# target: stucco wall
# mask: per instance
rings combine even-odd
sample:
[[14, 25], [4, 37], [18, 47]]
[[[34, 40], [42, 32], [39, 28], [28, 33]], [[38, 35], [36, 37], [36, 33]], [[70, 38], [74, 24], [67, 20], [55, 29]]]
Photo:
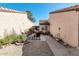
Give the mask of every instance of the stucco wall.
[[15, 13], [4, 12], [0, 12], [0, 38], [7, 34], [13, 33], [11, 32], [14, 31], [18, 34], [21, 34], [19, 33], [24, 32], [24, 30], [27, 30], [34, 25], [27, 17], [27, 14]]
[[[60, 33], [60, 39], [61, 37], [63, 41], [67, 43], [73, 47], [78, 47], [78, 15], [77, 11], [70, 11], [66, 12], [63, 12], [51, 14], [49, 15], [50, 29], [51, 34], [55, 35], [54, 36], [58, 33]], [[57, 29], [60, 28], [60, 30]]]
[[47, 30], [45, 31], [49, 31], [49, 25], [44, 25], [40, 25], [40, 29], [39, 27], [40, 31], [42, 31], [42, 28], [46, 28], [44, 27], [47, 26]]

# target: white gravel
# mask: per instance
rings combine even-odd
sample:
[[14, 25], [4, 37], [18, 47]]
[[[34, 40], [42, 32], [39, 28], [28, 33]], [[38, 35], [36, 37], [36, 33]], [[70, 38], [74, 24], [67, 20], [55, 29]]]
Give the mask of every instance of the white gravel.
[[22, 56], [22, 47], [24, 46], [20, 45], [22, 46], [18, 46], [11, 44], [13, 45], [8, 46], [4, 48], [0, 49], [0, 56]]

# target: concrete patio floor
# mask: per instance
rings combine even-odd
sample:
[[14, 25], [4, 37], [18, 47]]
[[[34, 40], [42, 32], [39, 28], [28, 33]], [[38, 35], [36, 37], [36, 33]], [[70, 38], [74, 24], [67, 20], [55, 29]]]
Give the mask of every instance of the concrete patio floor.
[[79, 56], [79, 50], [75, 48], [66, 47], [61, 44], [54, 39], [49, 36], [47, 36], [47, 35], [42, 37], [45, 39], [53, 53], [54, 53], [55, 56]]
[[25, 56], [54, 56], [54, 55], [50, 49], [47, 43], [45, 42], [47, 41], [34, 40], [29, 40], [30, 43], [28, 44], [24, 44], [22, 49], [23, 53], [22, 55]]

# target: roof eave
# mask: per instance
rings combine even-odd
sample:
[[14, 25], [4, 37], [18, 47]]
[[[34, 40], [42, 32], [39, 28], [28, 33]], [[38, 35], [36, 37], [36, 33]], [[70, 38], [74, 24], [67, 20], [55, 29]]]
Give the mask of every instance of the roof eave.
[[71, 11], [75, 10], [79, 10], [79, 9], [70, 9], [72, 10], [68, 10], [58, 11], [49, 12], [49, 14], [51, 14], [63, 12]]

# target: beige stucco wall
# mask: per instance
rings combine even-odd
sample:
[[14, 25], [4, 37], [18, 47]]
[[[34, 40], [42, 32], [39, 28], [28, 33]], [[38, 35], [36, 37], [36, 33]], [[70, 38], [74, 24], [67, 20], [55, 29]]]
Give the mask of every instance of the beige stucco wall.
[[42, 31], [42, 28], [46, 28], [44, 27], [47, 26], [47, 30], [45, 31], [49, 31], [49, 25], [41, 25], [40, 26], [39, 30]]
[[[67, 43], [73, 47], [78, 47], [78, 15], [77, 11], [66, 11], [68, 12], [63, 12], [51, 14], [49, 15], [50, 29], [51, 34], [55, 35], [54, 36], [58, 33], [60, 33], [60, 39], [61, 37], [63, 41]], [[59, 26], [61, 28], [60, 31], [58, 30]]]
[[5, 34], [9, 34], [12, 33], [13, 29], [17, 34], [21, 34], [20, 33], [25, 31], [26, 30], [27, 30], [34, 25], [27, 17], [27, 14], [18, 13], [14, 13], [4, 12], [0, 12], [0, 39], [2, 36], [3, 38]]

